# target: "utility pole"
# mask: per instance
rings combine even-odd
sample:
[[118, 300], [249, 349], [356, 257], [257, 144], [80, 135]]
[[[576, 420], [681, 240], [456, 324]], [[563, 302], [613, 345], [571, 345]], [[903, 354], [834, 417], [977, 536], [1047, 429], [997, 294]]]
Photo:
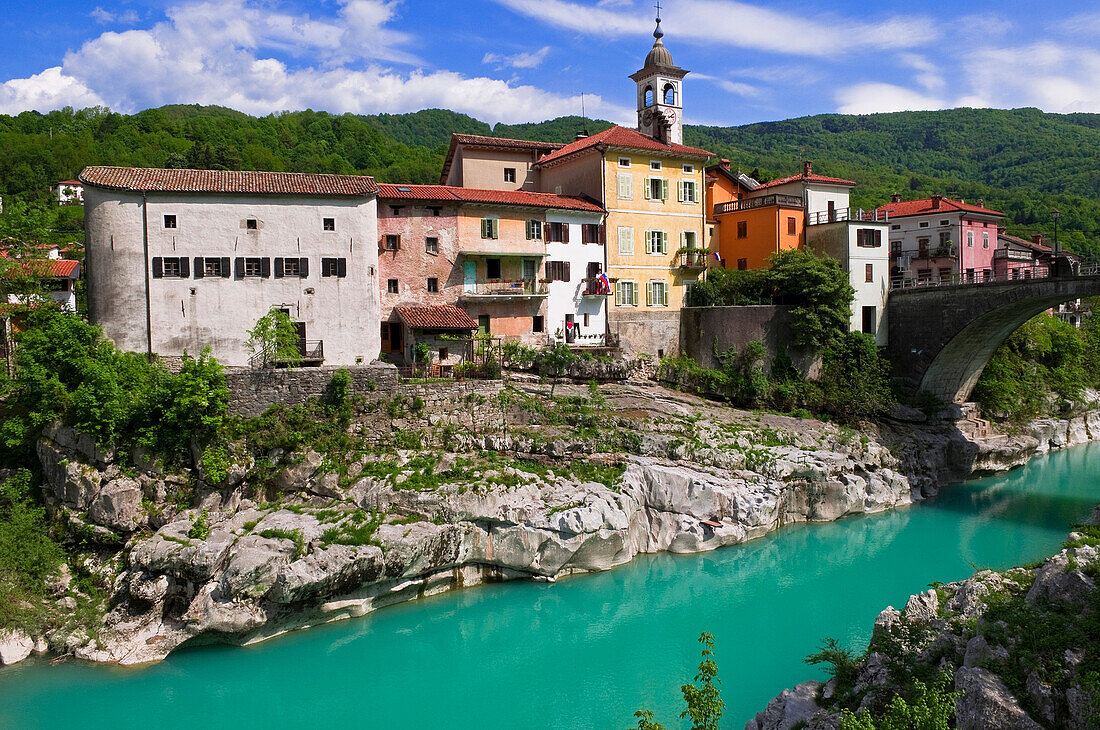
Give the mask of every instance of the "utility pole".
[[1060, 255], [1060, 251], [1058, 241], [1058, 221], [1061, 213], [1056, 209], [1051, 212], [1054, 225], [1054, 247], [1053, 245], [1054, 256], [1057, 257]]

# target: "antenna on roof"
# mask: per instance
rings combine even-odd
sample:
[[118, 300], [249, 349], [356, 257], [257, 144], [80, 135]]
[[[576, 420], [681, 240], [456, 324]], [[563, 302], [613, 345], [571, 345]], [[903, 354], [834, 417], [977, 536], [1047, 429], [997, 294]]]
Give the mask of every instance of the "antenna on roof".
[[581, 96], [581, 108], [583, 124], [583, 131], [577, 134], [575, 138], [579, 139], [586, 138], [590, 136], [589, 130], [587, 124], [588, 120], [586, 114], [584, 100], [584, 94], [582, 91]]

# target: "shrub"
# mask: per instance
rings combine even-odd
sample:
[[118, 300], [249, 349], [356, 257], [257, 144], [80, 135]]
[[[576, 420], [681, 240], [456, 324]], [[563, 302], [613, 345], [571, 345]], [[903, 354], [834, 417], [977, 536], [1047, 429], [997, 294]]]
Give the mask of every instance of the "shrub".
[[44, 510], [37, 501], [37, 490], [30, 470], [21, 469], [0, 486], [0, 626], [30, 628], [43, 619], [39, 602], [44, 596], [44, 581], [64, 563], [64, 554], [60, 546], [50, 539]]
[[194, 520], [188, 532], [188, 537], [192, 539], [205, 540], [209, 535], [210, 531], [210, 527], [208, 523], [208, 511], [204, 508]]
[[248, 344], [253, 356], [260, 359], [264, 365], [273, 365], [277, 364], [292, 367], [300, 363], [302, 359], [298, 331], [296, 326], [282, 309], [271, 309], [268, 313], [259, 318], [252, 329], [246, 332], [249, 336]]

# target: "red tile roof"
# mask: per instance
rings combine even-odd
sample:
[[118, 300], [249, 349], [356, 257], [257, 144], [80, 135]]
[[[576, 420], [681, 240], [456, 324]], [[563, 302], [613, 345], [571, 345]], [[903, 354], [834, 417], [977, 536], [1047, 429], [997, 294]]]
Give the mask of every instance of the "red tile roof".
[[543, 157], [536, 163], [540, 166], [599, 145], [642, 150], [674, 156], [708, 158], [714, 156], [710, 151], [678, 144], [666, 144], [635, 130], [618, 126], [614, 126], [602, 132], [573, 142]]
[[804, 181], [802, 182], [849, 187], [855, 186], [857, 183], [854, 181], [820, 175], [813, 173], [810, 174], [800, 174], [788, 176], [767, 182], [760, 185], [757, 190], [775, 187], [793, 182]]
[[933, 208], [932, 198], [910, 201], [906, 201], [895, 203], [891, 202], [877, 209], [880, 211], [886, 211], [891, 218], [927, 214], [936, 214], [960, 212], [980, 214], [999, 217], [1003, 217], [1004, 213], [982, 207], [968, 204], [946, 198], [941, 198], [939, 208]]
[[377, 192], [377, 185], [372, 177], [324, 174], [269, 172], [107, 167], [92, 166], [84, 169], [79, 180], [85, 184], [109, 189], [156, 192], [237, 193], [336, 196], [366, 196]]
[[399, 316], [408, 327], [418, 329], [467, 330], [475, 330], [480, 325], [457, 305], [442, 305], [415, 307], [396, 307]]
[[78, 180], [64, 180], [57, 183], [57, 186], [66, 185], [79, 185], [82, 183]]
[[581, 196], [568, 196], [537, 192], [493, 190], [437, 185], [411, 185], [379, 184], [379, 200], [407, 200], [459, 204], [466, 203], [509, 206], [537, 207], [551, 209], [574, 210], [601, 213], [605, 211], [599, 205]]
[[4, 273], [5, 278], [74, 278], [79, 274], [80, 262], [71, 260], [55, 259], [29, 259], [21, 261], [7, 269]]
[[1052, 253], [1052, 248], [1043, 244], [1034, 243], [1034, 241], [1003, 233], [1000, 233], [998, 238], [1012, 244], [1024, 247], [1030, 250], [1037, 251], [1043, 253]]
[[452, 133], [450, 145], [441, 172], [440, 184], [445, 184], [452, 166], [457, 149], [460, 145], [465, 146], [517, 151], [539, 153], [547, 153], [562, 147], [561, 143], [555, 143], [492, 137], [479, 135]]

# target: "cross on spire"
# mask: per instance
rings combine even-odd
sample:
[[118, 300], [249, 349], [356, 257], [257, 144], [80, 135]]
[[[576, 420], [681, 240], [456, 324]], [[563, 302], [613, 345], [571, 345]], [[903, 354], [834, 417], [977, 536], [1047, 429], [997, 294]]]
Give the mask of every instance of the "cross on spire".
[[655, 4], [656, 9], [657, 21], [660, 22], [661, 15], [661, 11], [662, 7], [661, 8], [660, 0], [657, 0], [656, 5]]
[[660, 26], [661, 20], [661, 5], [660, 0], [656, 0], [655, 6], [656, 10], [656, 28], [653, 34], [654, 37], [659, 40], [664, 36]]

